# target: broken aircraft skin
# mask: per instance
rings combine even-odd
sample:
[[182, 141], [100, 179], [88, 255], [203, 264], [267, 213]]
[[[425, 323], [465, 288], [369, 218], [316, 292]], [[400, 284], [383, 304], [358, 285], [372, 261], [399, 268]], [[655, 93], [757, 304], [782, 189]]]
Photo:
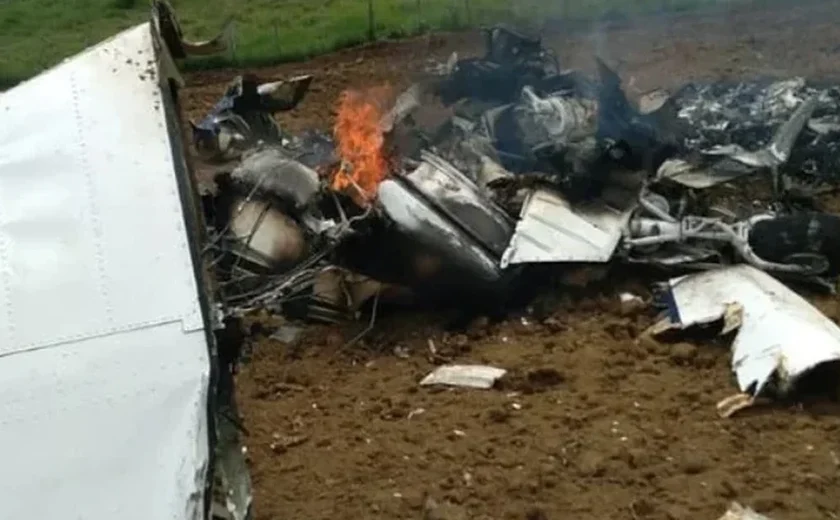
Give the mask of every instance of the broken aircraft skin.
[[[3, 485], [4, 514], [9, 517], [123, 519], [242, 520], [249, 518], [251, 494], [236, 418], [232, 372], [240, 341], [231, 335], [230, 320], [222, 319], [212, 273], [201, 254], [204, 237], [195, 184], [185, 156], [178, 106], [178, 89], [183, 86], [176, 59], [219, 52], [226, 46], [226, 31], [205, 43], [185, 40], [175, 13], [166, 1], [154, 0], [149, 21], [129, 28], [0, 95], [4, 123], [0, 128], [0, 192], [17, 196], [5, 201], [0, 231], [10, 269], [28, 273], [5, 283], [4, 315], [12, 317], [1, 325], [7, 423], [3, 429], [4, 459], [16, 468], [14, 478]], [[112, 160], [115, 153], [126, 159], [115, 185]], [[53, 124], [33, 132], [31, 120], [51, 116]], [[79, 135], [92, 143], [110, 139], [107, 149], [78, 143]], [[43, 326], [44, 311], [52, 316], [49, 328]], [[158, 211], [145, 212], [151, 196]], [[61, 482], [61, 486], [43, 486], [50, 478]], [[138, 272], [149, 278], [137, 284]], [[138, 490], [148, 498], [137, 501]]]
[[672, 279], [665, 284], [662, 300], [666, 308], [665, 317], [651, 329], [653, 335], [722, 321], [721, 335], [736, 331], [732, 345], [732, 368], [735, 373], [740, 392], [721, 401], [718, 405], [720, 416], [727, 417], [744, 408], [750, 406], [760, 397], [775, 396], [786, 397], [804, 376], [819, 366], [840, 360], [840, 327], [800, 296], [771, 276], [749, 265], [739, 265]]
[[272, 116], [276, 112], [292, 110], [301, 102], [308, 90], [313, 76], [302, 76], [290, 79], [271, 82], [260, 82], [257, 77], [251, 74], [239, 76], [233, 80], [222, 97], [214, 106], [206, 116], [197, 122], [190, 121], [194, 146], [201, 157], [209, 161], [223, 161], [237, 158], [245, 150], [257, 144], [258, 141], [281, 142], [286, 136]]

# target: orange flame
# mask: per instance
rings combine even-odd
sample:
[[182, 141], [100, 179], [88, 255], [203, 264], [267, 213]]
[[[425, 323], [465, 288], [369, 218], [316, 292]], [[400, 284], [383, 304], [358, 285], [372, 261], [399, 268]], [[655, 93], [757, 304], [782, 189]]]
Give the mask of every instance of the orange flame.
[[340, 97], [337, 118], [334, 128], [338, 149], [342, 163], [334, 175], [330, 187], [337, 191], [349, 190], [352, 197], [360, 205], [367, 206], [375, 197], [378, 186], [389, 174], [389, 165], [384, 146], [385, 141], [380, 121], [386, 112], [384, 107], [391, 98], [391, 91], [388, 86], [374, 88], [364, 91], [344, 91]]

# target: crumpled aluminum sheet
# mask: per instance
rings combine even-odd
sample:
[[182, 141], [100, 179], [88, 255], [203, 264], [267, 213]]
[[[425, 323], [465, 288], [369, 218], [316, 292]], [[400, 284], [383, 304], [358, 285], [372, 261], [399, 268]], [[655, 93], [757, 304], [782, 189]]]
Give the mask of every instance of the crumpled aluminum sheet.
[[737, 265], [672, 279], [668, 283], [669, 313], [660, 330], [683, 329], [694, 325], [711, 323], [723, 318], [724, 322], [723, 333], [738, 329], [732, 345], [732, 365], [741, 391], [758, 396], [774, 374], [778, 377], [779, 388], [784, 394], [799, 377], [820, 364], [840, 359], [840, 328], [806, 300], [768, 274], [748, 265]]
[[458, 170], [448, 163], [432, 153], [422, 152], [423, 161], [415, 170], [404, 177], [405, 181], [409, 183], [431, 203], [437, 210], [457, 224], [470, 236], [494, 254], [500, 255], [504, 252], [513, 233], [514, 223], [504, 211], [482, 195], [478, 187]]
[[302, 163], [291, 158], [282, 148], [275, 146], [265, 146], [250, 150], [245, 154], [242, 161], [231, 173], [231, 178], [249, 187], [255, 187], [261, 192], [268, 193], [291, 203], [299, 210], [306, 206], [319, 190], [319, 180], [317, 172]]
[[793, 175], [805, 174], [828, 180], [836, 180], [840, 175], [840, 86], [813, 84], [801, 77], [783, 80], [765, 80], [746, 82], [691, 83], [682, 88], [672, 98], [678, 110], [678, 118], [682, 127], [682, 145], [687, 152], [700, 152], [714, 147], [733, 144], [748, 149], [756, 150], [770, 143], [778, 127], [786, 121], [803, 101], [812, 96], [818, 96], [817, 106], [810, 120], [794, 145], [790, 159], [782, 168], [782, 172]]
[[479, 243], [435, 209], [421, 197], [416, 195], [406, 184], [393, 179], [387, 179], [378, 186], [378, 201], [383, 211], [395, 225], [399, 229], [413, 240], [422, 244], [430, 250], [440, 252], [451, 256], [451, 265], [464, 272], [466, 277], [470, 277], [478, 283], [492, 285], [500, 279], [501, 275], [496, 259], [488, 254]]
[[511, 265], [530, 263], [581, 262], [606, 263], [612, 258], [621, 239], [623, 230], [635, 205], [622, 208], [612, 207], [602, 201], [574, 207], [557, 192], [544, 188], [532, 191], [527, 198], [513, 236], [502, 257], [500, 265], [503, 269]]

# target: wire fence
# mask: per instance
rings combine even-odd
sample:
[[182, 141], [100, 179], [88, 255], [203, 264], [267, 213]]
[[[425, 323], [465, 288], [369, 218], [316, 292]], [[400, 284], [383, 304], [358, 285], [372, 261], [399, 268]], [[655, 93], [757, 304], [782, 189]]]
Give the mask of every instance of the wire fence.
[[[350, 45], [421, 34], [431, 31], [465, 29], [502, 22], [537, 30], [599, 20], [620, 20], [635, 17], [690, 10], [726, 7], [755, 0], [416, 0], [283, 0], [274, 4], [278, 7], [258, 14], [254, 11], [236, 12], [231, 48], [224, 61], [241, 65], [251, 65], [303, 58]], [[217, 60], [205, 60], [192, 64], [200, 67], [218, 65]], [[191, 21], [187, 12], [185, 25], [190, 29]], [[201, 28], [206, 31], [208, 24], [202, 23]]]
[[[714, 8], [749, 2], [769, 2], [773, 0], [171, 0], [189, 39], [210, 38], [229, 17], [234, 20], [230, 49], [223, 57], [189, 61], [189, 68], [206, 68], [231, 65], [255, 66], [305, 58], [351, 45], [445, 30], [459, 30], [502, 22], [538, 30], [564, 28], [577, 22], [589, 23], [594, 20], [630, 18], [679, 11]], [[0, 0], [3, 6], [0, 20], [0, 85], [11, 84], [37, 73], [80, 51], [133, 25], [149, 20], [148, 0]]]

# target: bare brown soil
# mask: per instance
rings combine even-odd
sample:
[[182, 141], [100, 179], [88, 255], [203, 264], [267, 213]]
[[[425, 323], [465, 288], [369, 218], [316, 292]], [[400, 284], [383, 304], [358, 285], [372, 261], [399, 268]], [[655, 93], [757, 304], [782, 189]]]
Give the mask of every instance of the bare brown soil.
[[[309, 328], [300, 342], [289, 346], [255, 333], [251, 360], [243, 366], [237, 381], [241, 408], [249, 435], [246, 440], [254, 480], [256, 519], [594, 519], [715, 519], [736, 499], [778, 520], [835, 519], [840, 513], [840, 406], [825, 402], [764, 407], [729, 419], [717, 418], [714, 403], [735, 391], [726, 345], [702, 340], [668, 345], [638, 338], [652, 320], [647, 311], [622, 316], [617, 294], [624, 289], [644, 295], [644, 283], [628, 272], [615, 274], [584, 296], [556, 295], [548, 317], [523, 313], [495, 325], [480, 319], [460, 333], [443, 332], [441, 316], [403, 313], [380, 320], [373, 331], [352, 347], [344, 344], [366, 326], [366, 322], [333, 328]], [[597, 50], [619, 65], [631, 93], [701, 77], [775, 75], [835, 76], [840, 69], [839, 3], [827, 0], [816, 6], [775, 8], [754, 15], [744, 12], [629, 21], [631, 26], [548, 38], [566, 65], [591, 70], [591, 54]], [[403, 87], [421, 71], [427, 56], [443, 60], [453, 50], [471, 53], [479, 41], [472, 35], [443, 35], [347, 51], [258, 72], [268, 79], [307, 72], [317, 75], [314, 90], [297, 112], [282, 117], [289, 128], [329, 127], [335, 102], [342, 88], [388, 83]], [[512, 371], [497, 390], [438, 390], [418, 387], [418, 381], [440, 361], [488, 363]], [[214, 100], [235, 71], [193, 74], [185, 108], [195, 117]], [[811, 297], [831, 318], [840, 320], [840, 303], [832, 297]]]

